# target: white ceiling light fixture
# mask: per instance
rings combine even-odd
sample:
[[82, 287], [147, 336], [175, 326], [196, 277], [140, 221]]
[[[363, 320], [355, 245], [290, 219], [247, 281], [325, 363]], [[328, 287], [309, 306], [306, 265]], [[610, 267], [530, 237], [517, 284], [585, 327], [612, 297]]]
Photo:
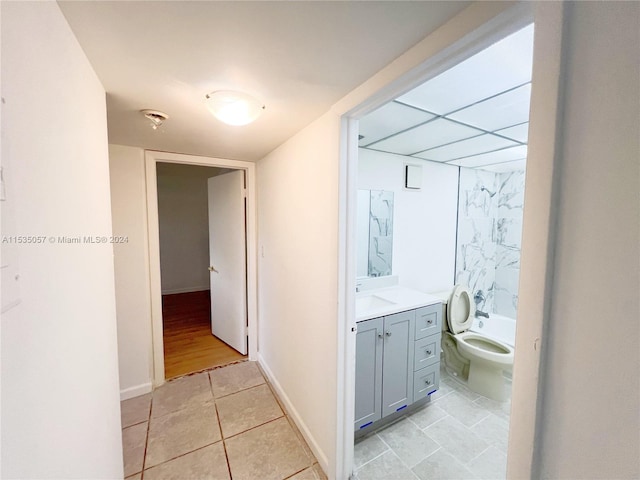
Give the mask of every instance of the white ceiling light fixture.
[[169, 116], [163, 112], [145, 109], [140, 111], [145, 117], [151, 121], [151, 127], [155, 130], [163, 124], [163, 122], [169, 118]]
[[263, 104], [253, 97], [245, 93], [228, 90], [220, 90], [206, 95], [206, 104], [208, 108], [215, 117], [224, 123], [235, 126], [240, 126], [248, 124], [256, 120], [265, 108]]

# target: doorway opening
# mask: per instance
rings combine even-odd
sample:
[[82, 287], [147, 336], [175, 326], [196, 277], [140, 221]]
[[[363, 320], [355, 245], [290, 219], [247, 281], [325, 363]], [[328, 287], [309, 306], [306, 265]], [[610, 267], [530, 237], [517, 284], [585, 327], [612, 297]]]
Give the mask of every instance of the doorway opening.
[[[430, 478], [437, 472], [460, 478], [506, 478], [506, 466], [519, 275], [534, 32], [532, 24], [491, 45], [370, 113], [359, 120], [358, 176], [358, 216], [356, 320], [355, 431], [355, 472], [361, 477], [388, 467], [390, 458], [400, 459], [391, 475]], [[414, 294], [408, 307], [396, 299]], [[416, 451], [405, 448], [408, 444], [421, 447]], [[379, 299], [397, 302], [384, 306]]]
[[519, 281], [518, 315], [524, 319], [517, 327], [512, 396], [513, 400], [509, 427], [508, 472], [511, 477], [528, 477], [534, 475], [536, 456], [536, 428], [540, 404], [539, 385], [541, 358], [540, 346], [549, 309], [548, 287], [550, 280], [548, 259], [554, 254], [550, 241], [554, 216], [553, 203], [558, 192], [553, 180], [556, 167], [557, 123], [561, 91], [562, 26], [565, 11], [559, 5], [545, 4], [533, 9], [528, 4], [516, 4], [484, 20], [452, 43], [436, 34], [428, 50], [421, 55], [422, 62], [410, 68], [390, 68], [385, 77], [393, 80], [378, 82], [378, 90], [365, 101], [355, 97], [353, 102], [346, 102], [342, 110], [341, 155], [341, 206], [346, 213], [341, 223], [342, 271], [339, 277], [344, 308], [340, 310], [339, 341], [343, 342], [339, 358], [340, 372], [339, 385], [343, 387], [343, 394], [338, 396], [338, 453], [335, 467], [339, 476], [346, 478], [354, 473], [354, 431], [356, 334], [357, 246], [357, 213], [359, 120], [384, 105], [498, 41], [535, 22], [535, 40], [533, 68], [526, 187], [526, 208], [524, 212], [521, 260], [522, 270]]
[[[246, 359], [246, 341], [237, 346], [240, 351], [227, 344], [220, 336], [218, 323], [229, 317], [229, 313], [218, 313], [225, 300], [216, 299], [212, 304], [210, 263], [211, 229], [209, 218], [219, 207], [215, 202], [209, 203], [209, 179], [223, 176], [216, 181], [226, 182], [224, 175], [234, 170], [220, 168], [160, 162], [156, 166], [157, 180], [162, 302], [164, 361], [165, 378], [169, 379]], [[241, 310], [238, 314], [246, 327], [246, 281], [242, 280], [241, 291]], [[243, 264], [239, 276], [246, 278]], [[240, 213], [244, 227], [244, 209]], [[246, 233], [243, 228], [241, 234], [243, 238]], [[245, 244], [245, 237], [240, 242]]]
[[154, 387], [162, 385], [167, 379], [247, 359], [254, 360], [257, 352], [257, 289], [255, 244], [256, 238], [255, 193], [255, 165], [249, 162], [148, 151], [145, 155], [147, 189], [147, 208], [149, 227], [149, 263], [151, 286]]

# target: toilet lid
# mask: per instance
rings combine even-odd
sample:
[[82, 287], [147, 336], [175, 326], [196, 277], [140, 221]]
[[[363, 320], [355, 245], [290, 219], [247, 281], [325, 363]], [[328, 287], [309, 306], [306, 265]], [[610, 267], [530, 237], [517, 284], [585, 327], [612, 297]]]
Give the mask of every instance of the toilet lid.
[[456, 285], [449, 299], [447, 307], [447, 322], [449, 326], [449, 330], [454, 334], [458, 334], [467, 330], [471, 327], [475, 313], [475, 305], [473, 301], [471, 293], [466, 285]]

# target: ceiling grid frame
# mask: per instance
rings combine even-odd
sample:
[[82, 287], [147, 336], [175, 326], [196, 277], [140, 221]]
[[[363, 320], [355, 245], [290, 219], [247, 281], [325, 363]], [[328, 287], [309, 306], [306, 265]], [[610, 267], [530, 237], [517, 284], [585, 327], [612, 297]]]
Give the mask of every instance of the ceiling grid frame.
[[[361, 138], [360, 147], [374, 151], [400, 155], [410, 158], [454, 165], [465, 160], [472, 164], [475, 156], [479, 164], [469, 168], [482, 168], [511, 163], [520, 170], [526, 157], [526, 149], [523, 153], [521, 146], [526, 148], [528, 139], [528, 119], [531, 79], [529, 62], [526, 81], [521, 81], [440, 114], [437, 108], [426, 108], [424, 104], [429, 99], [420, 98], [420, 94], [428, 91], [430, 83], [442, 80], [436, 77], [393, 100], [378, 110], [392, 104], [419, 111], [433, 117], [408, 126], [395, 130], [393, 125], [398, 119], [389, 119], [386, 135], [380, 136], [380, 118], [377, 118], [377, 136], [368, 135], [367, 116], [360, 120]], [[498, 50], [507, 51], [511, 60], [521, 57], [526, 60], [532, 51], [533, 26], [529, 25], [518, 32], [461, 63], [479, 61], [474, 57], [493, 56], [495, 66]], [[429, 143], [428, 125], [441, 126], [442, 143], [437, 144]], [[502, 152], [503, 158], [511, 150], [516, 158], [501, 161], [497, 158], [486, 159], [490, 154]], [[447, 131], [446, 125], [454, 124], [478, 133], [451, 130]], [[492, 101], [498, 105], [490, 107], [491, 115], [487, 115], [480, 107]], [[428, 148], [409, 152], [404, 147], [417, 147], [421, 142]], [[455, 86], [473, 81], [466, 78], [453, 80]], [[473, 108], [480, 111], [472, 114], [481, 119], [468, 121]], [[469, 111], [465, 120], [451, 117]], [[503, 60], [505, 72], [509, 70], [508, 60]], [[478, 151], [474, 151], [470, 144], [477, 144]], [[442, 119], [452, 124], [441, 124]], [[479, 90], [490, 88], [485, 84]], [[495, 128], [486, 128], [490, 122]], [[500, 68], [496, 68], [497, 75], [501, 74]], [[494, 48], [499, 48], [494, 53], [489, 52]], [[452, 73], [448, 70], [442, 76]], [[428, 152], [433, 152], [433, 157], [429, 156]], [[519, 72], [521, 80], [524, 74]], [[455, 91], [450, 96], [455, 97]], [[404, 101], [409, 97], [410, 102]]]

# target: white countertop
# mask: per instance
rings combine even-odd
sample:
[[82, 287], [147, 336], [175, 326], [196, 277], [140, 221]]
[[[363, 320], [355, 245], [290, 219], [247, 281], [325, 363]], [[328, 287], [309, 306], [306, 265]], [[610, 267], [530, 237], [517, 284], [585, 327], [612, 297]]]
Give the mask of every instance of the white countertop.
[[374, 318], [414, 309], [434, 304], [441, 303], [441, 299], [409, 288], [398, 286], [392, 286], [392, 287], [368, 290], [356, 294], [356, 321], [358, 322]]

